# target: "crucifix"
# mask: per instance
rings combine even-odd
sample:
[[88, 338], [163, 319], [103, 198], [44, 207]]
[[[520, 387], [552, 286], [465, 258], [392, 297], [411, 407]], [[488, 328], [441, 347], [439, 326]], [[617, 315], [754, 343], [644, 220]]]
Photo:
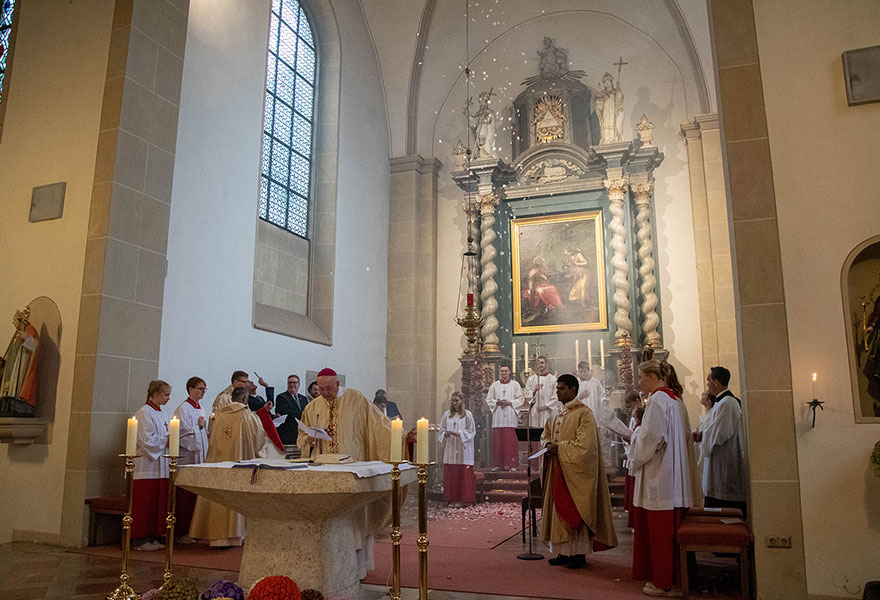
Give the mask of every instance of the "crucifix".
[[624, 62], [622, 58], [622, 56], [620, 56], [619, 61], [615, 63], [613, 63], [614, 65], [619, 67], [618, 72], [617, 84], [620, 85], [620, 79], [622, 66], [628, 64], [628, 62]]

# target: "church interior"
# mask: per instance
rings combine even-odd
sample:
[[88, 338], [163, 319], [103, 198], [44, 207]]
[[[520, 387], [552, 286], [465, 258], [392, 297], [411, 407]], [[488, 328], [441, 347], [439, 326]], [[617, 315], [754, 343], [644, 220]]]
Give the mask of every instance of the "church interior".
[[[126, 422], [144, 403], [149, 382], [162, 379], [172, 386], [166, 417], [186, 398], [186, 381], [196, 375], [207, 383], [206, 405], [241, 369], [283, 391], [289, 372], [302, 379], [301, 394], [325, 366], [369, 398], [380, 388], [399, 409], [406, 433], [423, 417], [437, 425], [457, 391], [476, 420], [475, 465], [489, 473], [491, 416], [485, 394], [505, 364], [523, 386], [541, 356], [558, 376], [588, 361], [614, 409], [622, 409], [640, 360], [664, 357], [677, 371], [693, 431], [699, 427], [707, 371], [718, 364], [731, 370], [730, 389], [741, 399], [747, 482], [750, 596], [769, 599], [869, 598], [869, 583], [880, 579], [880, 370], [875, 371], [880, 309], [880, 5], [874, 0], [657, 0], [631, 3], [612, 0], [5, 0], [0, 31], [0, 337], [16, 334], [13, 316], [24, 309], [40, 340], [34, 403], [18, 415], [16, 394], [0, 393], [0, 598], [104, 598], [110, 569], [66, 552], [89, 545], [89, 499], [122, 494]], [[509, 569], [520, 570], [519, 495], [486, 493], [473, 509], [516, 501]], [[466, 595], [431, 595], [435, 599], [514, 597], [463, 583]], [[49, 564], [54, 584], [26, 583], [21, 573]], [[101, 582], [61, 593], [61, 582], [100, 571]], [[134, 562], [133, 576], [162, 577], [159, 565]], [[224, 564], [197, 576], [212, 581], [238, 569]], [[363, 598], [382, 597], [380, 582], [368, 578]], [[626, 517], [615, 511], [615, 524], [625, 533]], [[617, 597], [597, 573], [597, 588]]]

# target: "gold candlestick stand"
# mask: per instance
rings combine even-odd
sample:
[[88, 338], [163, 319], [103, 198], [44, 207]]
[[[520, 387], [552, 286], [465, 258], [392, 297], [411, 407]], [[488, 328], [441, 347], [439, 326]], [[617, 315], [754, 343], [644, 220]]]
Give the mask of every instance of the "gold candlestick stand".
[[176, 520], [175, 512], [176, 508], [176, 476], [178, 468], [177, 463], [178, 457], [165, 455], [165, 458], [169, 459], [169, 476], [166, 523], [166, 539], [165, 566], [163, 576], [163, 583], [160, 589], [164, 588], [172, 578], [171, 565], [173, 553], [174, 531]]
[[417, 540], [417, 544], [419, 551], [419, 600], [428, 600], [428, 595], [427, 579], [428, 577], [428, 558], [427, 551], [429, 543], [427, 536], [427, 464], [418, 464], [418, 517], [419, 535]]
[[392, 543], [392, 586], [390, 594], [390, 600], [400, 600], [400, 583], [401, 579], [400, 568], [400, 542], [402, 535], [400, 529], [400, 521], [401, 517], [400, 510], [400, 462], [392, 462], [392, 488], [391, 492], [392, 496], [392, 531], [391, 535]]
[[139, 596], [128, 584], [129, 577], [127, 571], [127, 567], [130, 549], [131, 533], [131, 527], [133, 520], [132, 515], [134, 456], [120, 455], [125, 457], [125, 476], [128, 480], [126, 503], [126, 512], [122, 520], [123, 551], [122, 562], [122, 567], [120, 577], [120, 584], [115, 590], [106, 596], [106, 600], [138, 600]]

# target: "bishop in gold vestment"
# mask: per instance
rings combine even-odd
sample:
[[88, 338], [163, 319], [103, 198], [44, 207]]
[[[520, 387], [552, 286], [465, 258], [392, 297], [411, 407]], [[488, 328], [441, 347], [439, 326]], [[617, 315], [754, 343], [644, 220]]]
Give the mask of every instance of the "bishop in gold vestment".
[[542, 441], [547, 449], [542, 476], [543, 496], [542, 540], [550, 542], [551, 552], [559, 554], [556, 558], [551, 558], [551, 564], [578, 568], [586, 565], [585, 555], [594, 550], [604, 550], [617, 546], [617, 539], [612, 518], [609, 491], [601, 454], [596, 422], [591, 410], [576, 400], [579, 382], [572, 374], [559, 376], [557, 383], [557, 397], [564, 405], [562, 409], [554, 411], [545, 424]]
[[[331, 453], [348, 455], [356, 461], [388, 461], [390, 457], [390, 420], [369, 400], [358, 390], [341, 388], [336, 373], [330, 369], [324, 369], [317, 374], [320, 395], [305, 407], [301, 419], [305, 425], [326, 430], [332, 440], [316, 440], [300, 430], [297, 442], [303, 456]], [[387, 497], [369, 504], [364, 510], [355, 512], [352, 517], [360, 578], [365, 577], [367, 571], [373, 569], [373, 541], [375, 534], [387, 528], [390, 523], [390, 502]]]

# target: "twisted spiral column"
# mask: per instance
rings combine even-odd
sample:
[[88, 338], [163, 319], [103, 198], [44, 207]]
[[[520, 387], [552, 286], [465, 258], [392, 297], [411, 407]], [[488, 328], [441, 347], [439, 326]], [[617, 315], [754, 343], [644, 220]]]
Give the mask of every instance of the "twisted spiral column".
[[498, 339], [496, 333], [499, 323], [495, 315], [498, 305], [496, 298], [498, 287], [495, 281], [497, 270], [494, 261], [496, 254], [495, 244], [496, 236], [494, 229], [495, 219], [494, 212], [499, 200], [495, 193], [480, 194], [479, 199], [481, 217], [480, 226], [480, 255], [481, 273], [480, 277], [481, 287], [481, 315], [483, 324], [481, 331], [484, 352], [499, 352]]
[[641, 280], [640, 290], [642, 297], [641, 311], [643, 319], [644, 346], [651, 348], [657, 348], [662, 347], [659, 334], [657, 330], [660, 320], [656, 310], [658, 299], [655, 292], [656, 278], [654, 274], [655, 262], [653, 258], [654, 243], [652, 237], [653, 228], [650, 222], [650, 203], [653, 190], [653, 181], [638, 184], [633, 187], [637, 211], [636, 220], [638, 227], [637, 235], [639, 242], [638, 254], [640, 259], [639, 271]]
[[629, 299], [628, 264], [626, 260], [627, 247], [626, 242], [626, 229], [624, 221], [624, 198], [629, 182], [625, 177], [617, 179], [607, 179], [602, 182], [608, 191], [610, 203], [609, 208], [612, 218], [609, 226], [613, 234], [610, 244], [613, 250], [611, 264], [614, 269], [612, 279], [615, 289], [613, 296], [613, 301], [616, 308], [613, 319], [617, 327], [615, 334], [615, 346], [632, 346], [632, 341], [631, 337], [632, 325], [629, 315], [632, 307]]
[[[467, 217], [468, 237], [474, 240], [475, 244], [473, 248], [475, 252], [479, 253], [480, 239], [480, 228], [479, 224], [480, 206], [479, 200], [463, 203], [462, 208]], [[478, 270], [474, 269], [467, 272], [468, 284], [468, 291], [472, 290], [478, 292], [480, 288], [480, 276]], [[481, 305], [479, 293], [475, 299], [475, 304], [478, 309]]]

